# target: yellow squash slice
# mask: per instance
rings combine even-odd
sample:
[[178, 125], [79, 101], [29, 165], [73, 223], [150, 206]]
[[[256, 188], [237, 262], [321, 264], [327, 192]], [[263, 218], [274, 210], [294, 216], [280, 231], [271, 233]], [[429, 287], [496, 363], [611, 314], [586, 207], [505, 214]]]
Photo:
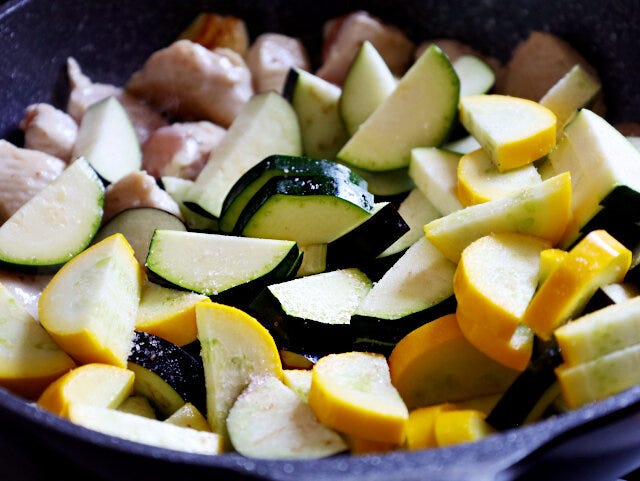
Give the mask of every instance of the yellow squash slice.
[[396, 345], [389, 358], [389, 362], [392, 382], [410, 409], [440, 403], [464, 401], [482, 396], [504, 392], [517, 376], [518, 372], [495, 361], [481, 352], [466, 339], [459, 327], [455, 314], [449, 314], [428, 323], [411, 332]]
[[115, 409], [127, 398], [132, 394], [135, 375], [130, 370], [106, 364], [96, 363], [90, 363], [78, 367], [65, 374], [49, 385], [38, 399], [37, 404], [41, 407], [62, 417], [68, 417], [70, 406], [77, 404], [84, 404]]
[[537, 335], [544, 339], [549, 339], [554, 330], [579, 313], [599, 287], [622, 280], [630, 267], [632, 254], [628, 249], [604, 230], [597, 230], [590, 233], [570, 250], [565, 258], [549, 276], [536, 293], [523, 316], [522, 321], [532, 328]]
[[469, 409], [455, 409], [453, 410], [446, 410], [439, 413], [435, 420], [434, 427], [434, 431], [437, 444], [440, 447], [476, 441], [496, 432], [485, 420], [485, 414], [480, 411]]
[[543, 182], [523, 189], [510, 195], [468, 207], [432, 221], [424, 226], [425, 235], [446, 257], [454, 262], [458, 262], [463, 249], [476, 239], [492, 233], [511, 232], [533, 235], [547, 240], [554, 246], [563, 235], [570, 218], [571, 192], [571, 182], [569, 173], [562, 173]]
[[204, 368], [207, 399], [207, 419], [213, 431], [221, 435], [225, 443], [229, 442], [226, 426], [227, 415], [237, 398], [255, 375], [271, 375], [282, 381], [283, 371], [279, 353], [274, 340], [269, 332], [253, 317], [234, 307], [211, 302], [201, 302], [196, 305], [196, 320]]
[[508, 195], [528, 186], [539, 184], [542, 180], [537, 170], [533, 164], [529, 164], [503, 172], [498, 170], [484, 149], [478, 149], [461, 157], [457, 169], [457, 193], [461, 203], [466, 206], [477, 204]]
[[457, 308], [456, 312], [460, 328], [467, 340], [486, 355], [510, 368], [521, 371], [526, 367], [531, 356], [533, 344], [533, 333], [528, 327], [521, 325], [521, 319], [536, 289], [538, 282], [540, 252], [549, 247], [548, 242], [536, 237], [520, 234], [503, 233], [483, 237], [470, 244], [463, 252], [454, 277], [454, 291], [457, 301]]
[[407, 449], [412, 450], [431, 448], [437, 447], [438, 445], [435, 433], [435, 423], [438, 416], [442, 411], [456, 409], [456, 405], [449, 403], [444, 403], [435, 405], [420, 407], [415, 409], [410, 412], [406, 430], [406, 445]]
[[539, 283], [542, 284], [565, 258], [568, 252], [562, 249], [555, 248], [544, 249], [540, 254]]
[[76, 366], [75, 362], [57, 345], [43, 327], [33, 318], [4, 285], [0, 283], [0, 385], [20, 395], [30, 399], [36, 399], [48, 385], [57, 378]]
[[143, 286], [136, 322], [136, 328], [141, 331], [151, 333], [167, 340], [179, 346], [185, 345], [197, 339], [195, 308], [197, 302], [210, 300], [207, 296], [188, 291], [167, 288], [147, 281]]
[[486, 94], [461, 97], [460, 103], [460, 120], [463, 125], [489, 154], [498, 170], [502, 172], [528, 164], [547, 155], [556, 144], [556, 117], [551, 110], [533, 101], [521, 98], [501, 95]]
[[408, 410], [399, 394], [391, 383], [387, 361], [382, 354], [358, 352], [337, 353], [320, 358], [314, 367], [311, 387], [309, 393], [309, 404], [320, 421], [335, 430], [367, 440], [389, 443], [402, 444], [405, 437], [405, 427], [408, 417]]
[[57, 272], [41, 295], [39, 302], [39, 315], [41, 323], [59, 345], [70, 355], [80, 363], [100, 362], [126, 368], [133, 337], [142, 281], [142, 271], [131, 247], [122, 234], [115, 234], [95, 244], [72, 259]]

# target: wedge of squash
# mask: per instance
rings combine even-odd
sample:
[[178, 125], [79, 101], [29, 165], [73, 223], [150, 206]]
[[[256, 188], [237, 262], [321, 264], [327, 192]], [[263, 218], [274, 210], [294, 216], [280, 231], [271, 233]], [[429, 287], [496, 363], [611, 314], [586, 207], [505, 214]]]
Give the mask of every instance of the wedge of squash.
[[125, 368], [133, 337], [143, 276], [141, 267], [135, 257], [133, 250], [122, 234], [114, 234], [77, 255], [57, 272], [41, 295], [39, 302], [39, 317], [42, 324], [61, 347], [80, 363], [101, 362]]
[[253, 317], [234, 307], [216, 303], [203, 302], [196, 305], [196, 319], [204, 369], [207, 399], [207, 418], [213, 431], [217, 433], [223, 438], [226, 447], [230, 447], [226, 422], [229, 411], [240, 394], [250, 382], [252, 377], [259, 375], [270, 375], [281, 380], [283, 376], [282, 366], [277, 347], [269, 332]]
[[529, 326], [543, 339], [550, 339], [552, 332], [580, 312], [599, 286], [622, 281], [631, 264], [631, 252], [605, 231], [599, 230], [590, 233], [574, 247], [541, 286], [532, 299], [522, 318], [523, 322]]
[[548, 242], [536, 237], [521, 234], [503, 233], [483, 237], [470, 244], [462, 253], [454, 278], [454, 292], [458, 302], [456, 312], [460, 328], [467, 339], [477, 348], [493, 359], [520, 372], [526, 367], [531, 357], [533, 345], [533, 331], [521, 324], [521, 319], [536, 289], [538, 282], [540, 252], [549, 247]]
[[467, 341], [459, 327], [455, 314], [448, 314], [416, 329], [403, 338], [392, 351], [389, 360], [392, 382], [410, 409], [439, 403], [463, 401], [486, 395], [501, 393], [513, 382], [518, 372], [495, 361], [484, 354]]
[[116, 409], [132, 392], [135, 374], [130, 370], [106, 364], [96, 363], [89, 363], [75, 368], [59, 378], [47, 387], [38, 399], [37, 404], [41, 407], [62, 417], [68, 417], [70, 407], [75, 404], [82, 404]]
[[401, 444], [405, 437], [405, 427], [408, 416], [407, 407], [391, 382], [387, 362], [384, 355], [360, 352], [347, 352], [338, 354], [332, 354], [319, 359], [313, 369], [313, 374], [309, 397], [309, 404], [320, 421], [333, 429], [368, 440]]
[[523, 189], [515, 193], [486, 202], [468, 207], [432, 221], [424, 226], [425, 235], [447, 258], [457, 263], [464, 248], [477, 239], [491, 233], [510, 232], [533, 235], [547, 240], [551, 245], [555, 245], [561, 238], [569, 221], [571, 197], [571, 176], [565, 172], [543, 182]]
[[76, 366], [75, 362], [57, 345], [43, 327], [33, 318], [4, 285], [0, 283], [0, 385], [18, 394], [30, 399], [37, 398], [47, 386], [57, 378]]
[[460, 98], [460, 119], [462, 124], [477, 140], [487, 152], [499, 171], [503, 172], [530, 163], [547, 155], [556, 144], [556, 117], [551, 110], [533, 101], [516, 97], [492, 94], [471, 95]]

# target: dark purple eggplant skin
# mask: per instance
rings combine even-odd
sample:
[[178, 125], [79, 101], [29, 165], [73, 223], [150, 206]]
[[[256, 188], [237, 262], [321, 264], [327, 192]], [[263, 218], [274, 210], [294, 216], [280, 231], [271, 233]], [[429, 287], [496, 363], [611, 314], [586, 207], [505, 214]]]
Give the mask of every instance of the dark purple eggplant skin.
[[[350, 1], [218, 0], [120, 0], [81, 2], [74, 0], [11, 0], [0, 6], [0, 137], [21, 143], [20, 121], [28, 104], [46, 101], [64, 109], [68, 93], [65, 62], [70, 55], [76, 58], [86, 74], [95, 81], [122, 85], [152, 52], [171, 43], [198, 13], [204, 10], [243, 17], [252, 38], [265, 31], [276, 31], [300, 37], [308, 47], [314, 69], [320, 62], [322, 26], [326, 20], [360, 8], [403, 28], [415, 42], [430, 38], [455, 37], [505, 62], [514, 48], [533, 29], [556, 33], [575, 46], [600, 73], [608, 109], [607, 117], [612, 123], [640, 121], [640, 90], [636, 84], [640, 73], [638, 0], [597, 1], [593, 0], [551, 1], [527, 0], [508, 2], [497, 0], [354, 0]], [[218, 456], [191, 455], [133, 443], [84, 429], [30, 404], [0, 388], [0, 436], [5, 436], [13, 447], [18, 432], [34, 464], [47, 466], [40, 477], [28, 476], [28, 470], [17, 468], [13, 452], [0, 450], [4, 479], [35, 481], [68, 477], [73, 465], [92, 479], [130, 481], [169, 479], [206, 479], [316, 481], [387, 479], [397, 481], [434, 479], [446, 481], [483, 479], [510, 480], [610, 481], [621, 477], [640, 466], [640, 386], [596, 404], [531, 425], [491, 436], [481, 442], [441, 449], [362, 456], [341, 455], [313, 461], [281, 461], [249, 460], [233, 452]], [[53, 457], [65, 461], [57, 467], [46, 462]]]

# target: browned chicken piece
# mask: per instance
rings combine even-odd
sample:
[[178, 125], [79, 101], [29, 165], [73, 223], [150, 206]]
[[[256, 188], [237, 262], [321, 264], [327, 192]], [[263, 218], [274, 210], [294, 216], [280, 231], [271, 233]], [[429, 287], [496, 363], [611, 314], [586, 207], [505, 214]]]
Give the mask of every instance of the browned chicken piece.
[[153, 177], [144, 171], [134, 171], [106, 188], [104, 206], [103, 223], [108, 221], [117, 214], [129, 208], [142, 207], [152, 207], [164, 210], [182, 218], [180, 212], [178, 204], [169, 196], [169, 194], [159, 187]]
[[79, 124], [87, 108], [94, 103], [114, 95], [126, 111], [137, 133], [138, 138], [141, 144], [145, 142], [151, 133], [157, 129], [167, 124], [165, 118], [158, 112], [143, 101], [129, 94], [122, 89], [113, 85], [93, 82], [82, 72], [79, 65], [75, 59], [69, 58], [67, 62], [67, 69], [71, 87], [67, 108], [67, 112]]
[[367, 40], [371, 42], [382, 56], [392, 72], [397, 76], [402, 75], [410, 63], [415, 45], [399, 28], [384, 23], [364, 11], [356, 11], [345, 16], [330, 20], [325, 26], [323, 32], [323, 64], [317, 71], [317, 76], [340, 86], [343, 82], [347, 71], [363, 41]]
[[292, 37], [277, 33], [264, 33], [257, 37], [250, 47], [246, 58], [246, 62], [252, 74], [253, 80], [253, 86], [256, 92], [265, 92], [271, 90], [281, 93], [288, 73], [291, 68], [297, 68], [308, 71], [310, 67], [307, 51], [301, 41], [297, 38]]
[[26, 149], [17, 147], [5, 140], [0, 140], [0, 223], [5, 221], [25, 203], [62, 173], [66, 166], [65, 162], [58, 158], [36, 150]]
[[37, 150], [54, 156], [67, 162], [71, 161], [72, 153], [78, 131], [78, 125], [72, 117], [63, 111], [45, 103], [37, 103], [27, 107], [24, 117], [19, 126], [24, 133], [24, 147], [30, 149]]
[[153, 53], [147, 60], [141, 70], [134, 73], [127, 83], [126, 88], [128, 92], [147, 101], [161, 111], [188, 120], [208, 120], [227, 128], [243, 106], [253, 94], [251, 74], [242, 57], [232, 50], [219, 48], [212, 51], [190, 40], [177, 40], [167, 47]]
[[241, 19], [230, 15], [221, 15], [213, 13], [200, 13], [177, 39], [187, 39], [200, 44], [211, 50], [218, 48], [227, 48], [233, 50], [243, 57], [246, 55], [249, 45], [249, 37], [245, 22]]
[[[496, 91], [500, 93], [539, 101], [553, 85], [569, 71], [574, 65], [579, 64], [597, 80], [599, 80], [597, 73], [581, 54], [565, 41], [556, 35], [540, 31], [533, 31], [526, 40], [522, 42], [516, 47], [510, 60], [507, 64], [504, 81], [496, 86]], [[599, 114], [604, 114], [605, 106], [600, 96], [600, 102], [591, 107]]]
[[218, 145], [226, 133], [226, 129], [207, 121], [176, 123], [168, 126], [162, 127], [154, 132], [143, 146], [143, 169], [150, 175], [157, 179], [163, 176], [171, 176], [194, 180], [203, 168], [210, 154]]
[[53, 275], [31, 274], [0, 270], [0, 283], [6, 287], [9, 291], [34, 319], [39, 320], [38, 305], [39, 299], [41, 294], [51, 279]]

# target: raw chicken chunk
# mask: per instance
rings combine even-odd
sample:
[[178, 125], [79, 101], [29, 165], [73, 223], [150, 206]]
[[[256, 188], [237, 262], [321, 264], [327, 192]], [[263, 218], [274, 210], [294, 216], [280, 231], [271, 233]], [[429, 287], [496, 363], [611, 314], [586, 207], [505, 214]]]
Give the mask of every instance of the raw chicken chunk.
[[150, 175], [159, 180], [163, 176], [173, 176], [191, 180], [195, 179], [204, 166], [210, 154], [218, 145], [226, 133], [226, 129], [207, 121], [176, 123], [169, 126], [162, 127], [152, 134], [143, 147], [143, 168]]
[[230, 49], [219, 48], [212, 51], [195, 42], [183, 39], [175, 41], [171, 45], [152, 54], [145, 63], [141, 70], [134, 73], [127, 83], [126, 88], [130, 93], [147, 101], [163, 112], [190, 120], [208, 120], [227, 128], [243, 106], [253, 94], [251, 74], [242, 57]]
[[45, 103], [37, 103], [27, 107], [24, 118], [20, 124], [20, 128], [24, 131], [24, 148], [37, 150], [54, 156], [67, 162], [71, 161], [72, 153], [78, 131], [78, 126], [73, 118], [65, 112]]
[[31, 274], [0, 270], [0, 283], [6, 287], [16, 299], [34, 319], [39, 320], [38, 305], [39, 299], [42, 292], [46, 287], [53, 275]]
[[65, 162], [58, 158], [36, 150], [20, 148], [4, 140], [0, 140], [0, 184], [0, 223], [4, 222], [24, 204], [56, 178], [63, 171], [66, 166]]
[[277, 33], [264, 33], [257, 37], [251, 46], [247, 55], [246, 62], [252, 74], [254, 90], [259, 93], [271, 90], [281, 93], [288, 73], [291, 68], [297, 68], [308, 71], [310, 67], [307, 51], [301, 41], [296, 38]]
[[402, 75], [410, 62], [414, 48], [413, 42], [397, 27], [383, 23], [378, 19], [371, 16], [365, 11], [357, 11], [342, 17], [331, 20], [325, 25], [324, 32], [323, 56], [324, 62], [317, 72], [318, 76], [338, 85], [342, 85], [347, 71], [363, 41], [368, 40], [373, 44], [394, 74], [398, 76]]
[[164, 210], [173, 214], [181, 218], [181, 216], [178, 204], [169, 196], [169, 194], [159, 187], [153, 177], [144, 171], [134, 171], [106, 188], [104, 206], [103, 223], [107, 221], [117, 214], [129, 208], [142, 207], [152, 207]]

